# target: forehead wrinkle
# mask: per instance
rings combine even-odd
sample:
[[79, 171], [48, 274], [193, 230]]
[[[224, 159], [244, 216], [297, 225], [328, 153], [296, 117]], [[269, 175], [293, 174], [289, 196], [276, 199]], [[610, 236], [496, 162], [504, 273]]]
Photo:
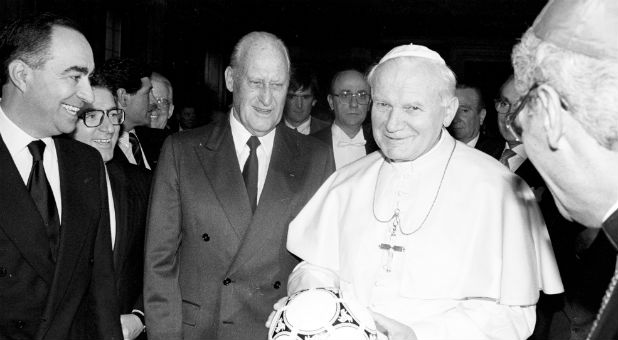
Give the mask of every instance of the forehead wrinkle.
[[[266, 79], [271, 79], [277, 82], [284, 82], [289, 77], [284, 54], [280, 47], [272, 41], [261, 39], [253, 42], [243, 50], [240, 56], [240, 61], [238, 66], [239, 70], [238, 75], [242, 75], [253, 78], [257, 77], [260, 78], [264, 77], [264, 63], [272, 62], [280, 64], [276, 72], [266, 72]], [[279, 75], [283, 77], [283, 79], [278, 79]]]

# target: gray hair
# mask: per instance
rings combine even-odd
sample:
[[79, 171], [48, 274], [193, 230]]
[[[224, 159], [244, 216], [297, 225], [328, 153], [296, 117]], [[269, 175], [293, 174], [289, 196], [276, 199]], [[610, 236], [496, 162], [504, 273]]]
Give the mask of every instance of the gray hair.
[[173, 88], [171, 83], [166, 77], [161, 74], [157, 72], [152, 72], [151, 77], [150, 76], [151, 81], [154, 81], [162, 83], [164, 87], [166, 87], [170, 95], [169, 101], [173, 103]]
[[[401, 60], [405, 59], [410, 60], [422, 60], [437, 78], [440, 82], [439, 96], [442, 102], [445, 107], [448, 103], [455, 95], [456, 77], [453, 71], [445, 64], [431, 59], [419, 57], [407, 56], [403, 56], [389, 60]], [[374, 89], [376, 75], [382, 64], [377, 64], [371, 68], [367, 76], [367, 80], [372, 90]]]
[[230, 68], [235, 69], [241, 67], [241, 57], [245, 54], [247, 49], [259, 42], [265, 42], [273, 45], [279, 48], [285, 56], [288, 74], [290, 74], [291, 68], [291, 64], [289, 54], [287, 48], [283, 42], [283, 41], [273, 34], [266, 32], [255, 31], [247, 34], [241, 38], [235, 46], [231, 55], [230, 62]]
[[613, 151], [618, 151], [618, 65], [615, 61], [596, 59], [558, 47], [551, 43], [543, 41], [536, 37], [530, 28], [522, 38], [521, 42], [513, 48], [512, 59], [515, 72], [515, 84], [517, 91], [523, 94], [536, 83], [551, 85], [561, 96], [566, 102], [570, 112], [586, 131], [590, 135], [602, 146]]

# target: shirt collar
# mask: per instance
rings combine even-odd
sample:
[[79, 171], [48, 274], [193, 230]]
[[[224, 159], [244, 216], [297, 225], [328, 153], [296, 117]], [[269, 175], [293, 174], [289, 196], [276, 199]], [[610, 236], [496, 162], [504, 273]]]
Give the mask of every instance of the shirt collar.
[[[28, 144], [38, 139], [31, 136], [9, 119], [0, 106], [0, 134], [10, 154], [15, 155], [27, 148]], [[48, 146], [53, 145], [53, 141], [51, 137], [40, 138]]]
[[524, 159], [527, 159], [527, 155], [523, 144], [521, 144], [521, 143], [512, 148], [510, 148], [508, 143], [505, 143], [505, 148], [509, 148], [513, 151], [519, 156]]
[[473, 148], [475, 147], [478, 142], [478, 141], [480, 137], [480, 133], [476, 135], [477, 136], [473, 138], [473, 139], [466, 143], [469, 146]]
[[365, 142], [364, 134], [363, 133], [363, 129], [361, 128], [358, 132], [353, 138], [349, 138], [349, 137], [336, 123], [332, 123], [332, 131], [333, 141], [336, 142], [340, 141], [353, 142], [351, 143], [358, 142]]
[[615, 249], [618, 250], [618, 220], [618, 206], [618, 202], [616, 202], [605, 215], [602, 226], [604, 231], [608, 237]]
[[[232, 108], [230, 112], [230, 125], [235, 148], [237, 156], [238, 154], [239, 156], [243, 148], [248, 145], [246, 144], [248, 140], [252, 135], [235, 117], [233, 113], [235, 108]], [[276, 128], [273, 128], [272, 130], [262, 137], [258, 137], [260, 144], [268, 155], [272, 152], [272, 148], [274, 143], [274, 139]]]
[[311, 116], [309, 116], [306, 120], [296, 127], [291, 124], [287, 119], [288, 118], [284, 118], [285, 125], [292, 129], [295, 129], [300, 132], [308, 134], [310, 132]]

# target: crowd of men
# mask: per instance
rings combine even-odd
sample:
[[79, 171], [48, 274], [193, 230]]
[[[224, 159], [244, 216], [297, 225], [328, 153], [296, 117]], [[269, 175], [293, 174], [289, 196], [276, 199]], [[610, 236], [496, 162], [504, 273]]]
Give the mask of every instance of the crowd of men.
[[[1, 95], [0, 109], [0, 339], [265, 339], [274, 310], [282, 308], [286, 296], [308, 288], [336, 287], [370, 309], [381, 339], [614, 339], [618, 337], [618, 304], [616, 260], [618, 245], [618, 96], [618, 5], [611, 0], [551, 0], [512, 51], [514, 74], [504, 81], [494, 102], [499, 135], [486, 134], [482, 126], [492, 116], [478, 84], [459, 82], [439, 53], [412, 43], [395, 47], [368, 70], [342, 69], [334, 74], [327, 93], [321, 93], [312, 71], [294, 66], [283, 41], [269, 32], [248, 32], [235, 46], [223, 78], [233, 101], [228, 111], [201, 128], [185, 123], [173, 134], [174, 90], [168, 77], [131, 58], [113, 58], [95, 67], [92, 49], [75, 22], [49, 13], [16, 19], [0, 31]], [[316, 118], [313, 111], [322, 95], [334, 115], [333, 123]]]

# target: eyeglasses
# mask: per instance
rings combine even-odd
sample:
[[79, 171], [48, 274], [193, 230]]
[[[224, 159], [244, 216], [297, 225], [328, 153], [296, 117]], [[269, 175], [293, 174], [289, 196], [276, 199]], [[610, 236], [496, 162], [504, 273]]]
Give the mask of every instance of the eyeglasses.
[[496, 98], [498, 99], [494, 99], [494, 103], [496, 111], [501, 114], [508, 114], [511, 110], [511, 109], [516, 107], [519, 103], [519, 101], [513, 104], [508, 101], [507, 99], [503, 98]]
[[365, 91], [360, 91], [356, 93], [352, 93], [351, 91], [344, 90], [337, 94], [331, 94], [336, 97], [337, 97], [343, 102], [351, 103], [353, 98], [356, 97], [357, 103], [361, 105], [366, 105], [370, 103], [371, 97], [369, 93]]
[[101, 125], [103, 121], [105, 115], [108, 117], [112, 125], [120, 125], [124, 122], [125, 116], [125, 110], [117, 108], [113, 108], [108, 110], [88, 109], [84, 109], [78, 113], [78, 118], [82, 119], [85, 126], [90, 127], [97, 127]]
[[156, 103], [157, 108], [162, 111], [167, 112], [168, 112], [170, 107], [171, 103], [167, 98], [159, 97], [155, 96], [154, 90], [153, 88], [150, 92]]
[[520, 142], [523, 129], [517, 118], [519, 114], [526, 106], [530, 101], [535, 90], [538, 88], [539, 84], [535, 83], [529, 90], [527, 94], [520, 99], [515, 105], [515, 108], [512, 113], [508, 113], [505, 119], [505, 126], [510, 133], [515, 137], [516, 141]]

